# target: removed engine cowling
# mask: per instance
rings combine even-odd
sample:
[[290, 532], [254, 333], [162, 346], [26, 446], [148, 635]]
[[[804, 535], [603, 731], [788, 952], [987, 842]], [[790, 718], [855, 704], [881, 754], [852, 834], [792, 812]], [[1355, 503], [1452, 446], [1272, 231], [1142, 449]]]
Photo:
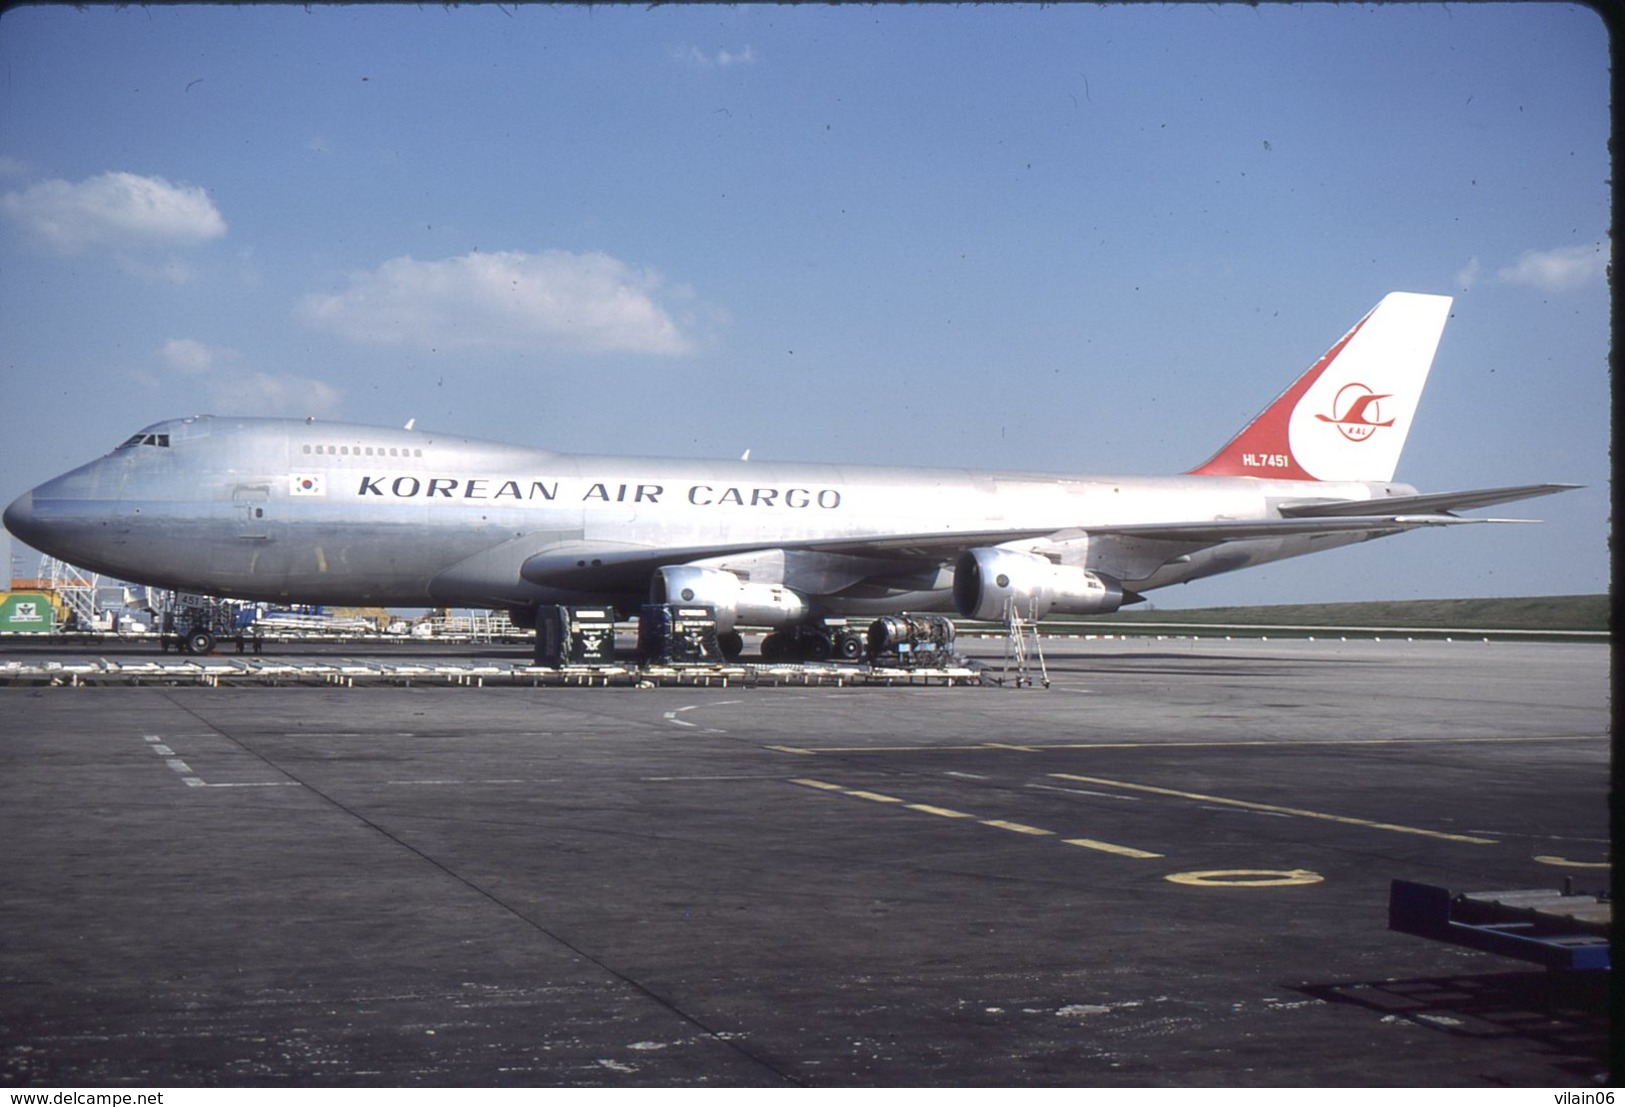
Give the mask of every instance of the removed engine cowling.
[[966, 550], [956, 559], [953, 592], [956, 609], [964, 617], [987, 621], [1006, 621], [1012, 611], [1024, 619], [1039, 619], [1048, 614], [1084, 614], [1107, 613], [1117, 610], [1126, 598], [1119, 582], [1078, 566], [1059, 565], [1040, 555], [998, 547], [982, 547]]
[[800, 595], [780, 585], [748, 582], [727, 571], [688, 565], [662, 566], [652, 577], [650, 599], [651, 603], [690, 603], [707, 605], [715, 609], [718, 632], [730, 632], [738, 625], [773, 627], [786, 627], [804, 622], [808, 616], [808, 606]]

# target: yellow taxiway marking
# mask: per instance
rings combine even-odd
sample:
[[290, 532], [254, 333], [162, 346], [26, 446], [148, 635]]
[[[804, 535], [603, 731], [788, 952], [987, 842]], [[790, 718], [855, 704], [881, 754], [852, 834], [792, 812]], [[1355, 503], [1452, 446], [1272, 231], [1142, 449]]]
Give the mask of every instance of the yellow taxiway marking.
[[860, 790], [843, 790], [847, 795], [882, 803], [905, 803], [901, 798], [884, 794]]
[[972, 819], [976, 816], [967, 813], [926, 804], [907, 804], [907, 809], [948, 818], [965, 819]]
[[1589, 862], [1572, 860], [1552, 855], [1536, 855], [1533, 859], [1537, 862], [1552, 866], [1589, 869], [1605, 869], [1610, 868], [1611, 863], [1606, 861], [1600, 862]]
[[1122, 856], [1140, 859], [1156, 859], [1165, 855], [1091, 839], [1064, 839], [1064, 844], [1081, 847]]
[[978, 820], [982, 825], [1024, 834], [1036, 836], [1053, 836], [1056, 832], [1024, 824], [1005, 820], [991, 819]]
[[1241, 887], [1248, 888], [1273, 887], [1313, 884], [1322, 882], [1325, 877], [1311, 871], [1301, 870], [1219, 870], [1186, 872], [1169, 874], [1164, 879], [1176, 883], [1204, 887]]
[[1348, 746], [1473, 744], [1478, 743], [1564, 742], [1603, 739], [1604, 735], [1553, 735], [1549, 736], [1525, 736], [1410, 738], [1292, 739], [1270, 739], [1215, 741], [1154, 741], [1021, 744], [1013, 742], [991, 742], [943, 745], [804, 747], [784, 745], [767, 745], [765, 749], [800, 755], [871, 753], [1000, 751], [1037, 753], [1041, 752], [1140, 749], [1274, 747], [1323, 746], [1329, 748]]
[[1182, 791], [1149, 785], [1062, 773], [1048, 774], [1055, 778], [1247, 809], [1334, 822], [1473, 844], [1495, 844], [1495, 839], [1443, 832], [1283, 806]]
[[[836, 793], [880, 803], [902, 803], [906, 809], [950, 819], [972, 819], [981, 825], [1035, 837], [1057, 837], [1057, 832], [1023, 823], [1008, 820], [983, 818], [970, 813], [923, 803], [909, 803], [900, 798], [877, 792], [847, 788], [841, 785], [810, 778], [792, 778], [790, 783], [823, 791]], [[1066, 844], [1088, 848], [1129, 858], [1144, 859], [1159, 858], [1163, 855], [1126, 846], [1089, 839], [1065, 839]]]

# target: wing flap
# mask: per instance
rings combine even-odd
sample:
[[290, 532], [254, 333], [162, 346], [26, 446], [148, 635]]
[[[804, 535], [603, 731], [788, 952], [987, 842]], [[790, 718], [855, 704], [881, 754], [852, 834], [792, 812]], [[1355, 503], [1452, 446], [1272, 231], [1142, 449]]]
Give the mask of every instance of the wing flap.
[[1455, 492], [1424, 494], [1365, 501], [1308, 501], [1279, 505], [1282, 515], [1297, 518], [1324, 518], [1376, 514], [1372, 508], [1378, 508], [1384, 513], [1442, 513], [1483, 507], [1557, 493], [1582, 487], [1578, 485], [1550, 483]]
[[[1368, 515], [1277, 519], [1225, 519], [1206, 521], [1132, 524], [1083, 528], [1082, 533], [1091, 536], [1117, 535], [1186, 543], [1197, 549], [1226, 542], [1250, 539], [1358, 532], [1391, 533], [1424, 527], [1458, 525], [1498, 521], [1478, 518], [1465, 518], [1444, 514], [1366, 514]], [[1078, 532], [1057, 532], [1056, 539], [1062, 541]]]

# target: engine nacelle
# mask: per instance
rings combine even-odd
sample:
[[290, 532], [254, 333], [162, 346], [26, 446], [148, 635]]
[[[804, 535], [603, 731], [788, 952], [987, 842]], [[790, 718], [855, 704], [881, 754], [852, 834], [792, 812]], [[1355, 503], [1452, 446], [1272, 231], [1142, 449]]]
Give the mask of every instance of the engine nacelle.
[[987, 621], [1005, 621], [1012, 611], [1022, 618], [1039, 619], [1050, 613], [1067, 614], [1109, 613], [1118, 609], [1125, 599], [1121, 584], [1079, 566], [1058, 565], [1039, 555], [996, 547], [981, 547], [963, 551], [956, 561], [953, 588], [955, 607], [963, 617]]
[[688, 565], [678, 565], [659, 568], [652, 579], [650, 600], [654, 603], [690, 603], [708, 605], [715, 609], [718, 631], [727, 633], [740, 624], [749, 626], [784, 627], [805, 622], [808, 616], [808, 605], [800, 595], [780, 585], [747, 582], [728, 571]]

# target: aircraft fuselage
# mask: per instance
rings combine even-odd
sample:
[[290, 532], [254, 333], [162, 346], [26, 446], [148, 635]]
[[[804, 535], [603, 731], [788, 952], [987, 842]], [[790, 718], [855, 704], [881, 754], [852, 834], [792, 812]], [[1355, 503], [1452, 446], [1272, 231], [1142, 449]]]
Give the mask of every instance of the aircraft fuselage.
[[[114, 452], [38, 487], [7, 509], [6, 524], [22, 539], [84, 568], [143, 584], [264, 601], [339, 604], [529, 607], [542, 603], [616, 602], [626, 609], [647, 598], [649, 557], [681, 562], [691, 557], [912, 535], [1034, 534], [1163, 520], [1259, 520], [1279, 517], [1279, 504], [1307, 500], [1364, 500], [1414, 492], [1400, 483], [1282, 481], [1255, 477], [1108, 477], [562, 454], [423, 432], [314, 421], [199, 416], [152, 425]], [[949, 609], [953, 568], [903, 547], [877, 560], [829, 552], [825, 569], [849, 582], [820, 593], [819, 610], [833, 614]], [[1262, 536], [1181, 554], [1146, 540], [1135, 575], [1121, 583], [1137, 592], [1366, 538], [1370, 533]]]

